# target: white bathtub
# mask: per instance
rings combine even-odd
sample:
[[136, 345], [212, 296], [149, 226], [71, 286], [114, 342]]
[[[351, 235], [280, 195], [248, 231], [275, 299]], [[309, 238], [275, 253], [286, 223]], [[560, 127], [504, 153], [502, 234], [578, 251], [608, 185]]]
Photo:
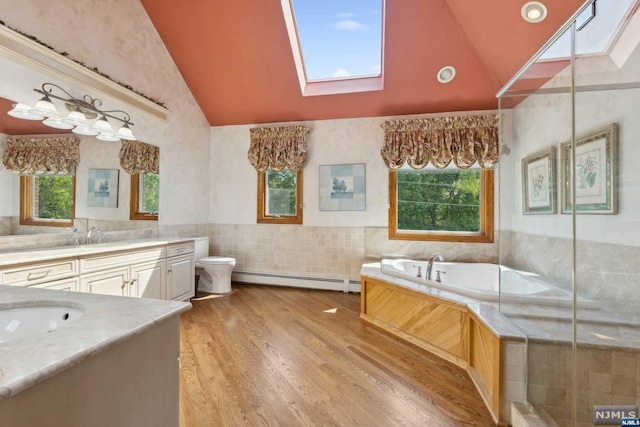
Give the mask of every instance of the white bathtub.
[[[404, 259], [390, 260], [384, 258], [381, 262], [381, 269], [383, 273], [409, 280], [436, 288], [487, 301], [498, 301], [499, 297], [500, 275], [502, 273], [503, 290], [502, 299], [540, 302], [564, 300], [569, 298], [570, 294], [565, 291], [545, 282], [536, 274], [518, 271], [502, 266], [486, 263], [468, 263], [434, 262], [431, 274], [431, 280], [426, 280], [427, 268], [427, 262]], [[439, 270], [441, 282], [435, 281]], [[419, 269], [422, 277], [418, 277]]]

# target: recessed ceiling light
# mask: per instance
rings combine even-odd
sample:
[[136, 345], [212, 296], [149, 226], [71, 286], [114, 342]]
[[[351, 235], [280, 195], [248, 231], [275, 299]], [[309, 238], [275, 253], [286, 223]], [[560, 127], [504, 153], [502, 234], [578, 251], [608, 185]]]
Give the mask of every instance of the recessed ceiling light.
[[547, 14], [547, 9], [545, 5], [540, 2], [536, 1], [530, 1], [523, 5], [521, 10], [521, 14], [524, 20], [531, 23], [537, 23], [542, 22], [546, 18]]
[[456, 72], [455, 68], [452, 66], [446, 66], [439, 70], [437, 74], [437, 78], [440, 83], [447, 83], [451, 81], [452, 81], [455, 76]]

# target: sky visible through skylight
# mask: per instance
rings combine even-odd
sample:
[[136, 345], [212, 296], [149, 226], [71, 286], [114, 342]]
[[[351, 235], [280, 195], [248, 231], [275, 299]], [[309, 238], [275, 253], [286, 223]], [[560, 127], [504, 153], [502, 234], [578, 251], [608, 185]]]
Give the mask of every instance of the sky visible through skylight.
[[[617, 30], [619, 30], [621, 21], [630, 8], [635, 2], [635, 0], [598, 0], [596, 3], [596, 15], [584, 28], [576, 33], [576, 55], [593, 54], [598, 54], [603, 53]], [[571, 51], [571, 46], [570, 31], [566, 31], [540, 58], [541, 60], [550, 59], [566, 58], [570, 57]], [[577, 28], [591, 16], [591, 8], [587, 8], [578, 18], [576, 22]]]
[[382, 21], [382, 0], [292, 0], [299, 38], [308, 81], [316, 80], [381, 75]]

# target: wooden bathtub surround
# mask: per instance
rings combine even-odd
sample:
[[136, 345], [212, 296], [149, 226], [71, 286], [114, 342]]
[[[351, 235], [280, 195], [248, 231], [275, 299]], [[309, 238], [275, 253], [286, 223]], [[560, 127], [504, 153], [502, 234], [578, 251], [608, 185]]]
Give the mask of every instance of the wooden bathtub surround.
[[464, 305], [442, 299], [361, 275], [361, 318], [366, 321], [382, 329], [465, 369], [468, 373], [496, 423], [500, 422], [500, 414], [506, 410], [500, 407], [501, 387], [501, 340]]

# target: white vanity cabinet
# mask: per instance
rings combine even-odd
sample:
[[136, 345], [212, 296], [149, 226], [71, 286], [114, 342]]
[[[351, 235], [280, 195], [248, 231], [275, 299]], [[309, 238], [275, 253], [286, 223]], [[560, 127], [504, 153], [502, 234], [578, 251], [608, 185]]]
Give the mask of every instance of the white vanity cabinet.
[[134, 251], [125, 251], [84, 257], [80, 259], [80, 287], [83, 292], [122, 296], [139, 297], [143, 296], [153, 298], [163, 299], [165, 282], [164, 267], [164, 259], [167, 253], [164, 246]]
[[139, 297], [161, 299], [166, 299], [165, 295], [166, 289], [166, 261], [163, 259], [131, 266], [131, 279], [133, 283], [131, 290], [135, 290], [135, 295], [129, 295]]
[[80, 290], [79, 279], [78, 277], [72, 277], [72, 278], [57, 280], [56, 281], [30, 286], [36, 288], [42, 288], [49, 289], [62, 290], [76, 292]]
[[130, 280], [130, 269], [127, 267], [102, 272], [84, 275], [80, 277], [80, 284], [82, 292], [94, 293], [107, 295], [124, 296], [130, 296], [129, 284]]
[[167, 245], [167, 274], [166, 299], [179, 300], [187, 300], [195, 295], [195, 271], [194, 248], [194, 242], [191, 241]]
[[[48, 252], [41, 255], [36, 252], [10, 254], [10, 262], [5, 261], [0, 268], [0, 285], [12, 285], [66, 290], [100, 294], [160, 299], [187, 300], [194, 295], [195, 262], [194, 257], [194, 240], [175, 239], [171, 241], [156, 241], [115, 244], [107, 246], [95, 245], [63, 249], [60, 254]], [[69, 256], [72, 251], [76, 256]]]
[[60, 279], [71, 278], [78, 275], [78, 262], [77, 258], [69, 258], [52, 261], [38, 262], [26, 264], [0, 269], [0, 284], [19, 286], [31, 286], [45, 283], [49, 283]]

